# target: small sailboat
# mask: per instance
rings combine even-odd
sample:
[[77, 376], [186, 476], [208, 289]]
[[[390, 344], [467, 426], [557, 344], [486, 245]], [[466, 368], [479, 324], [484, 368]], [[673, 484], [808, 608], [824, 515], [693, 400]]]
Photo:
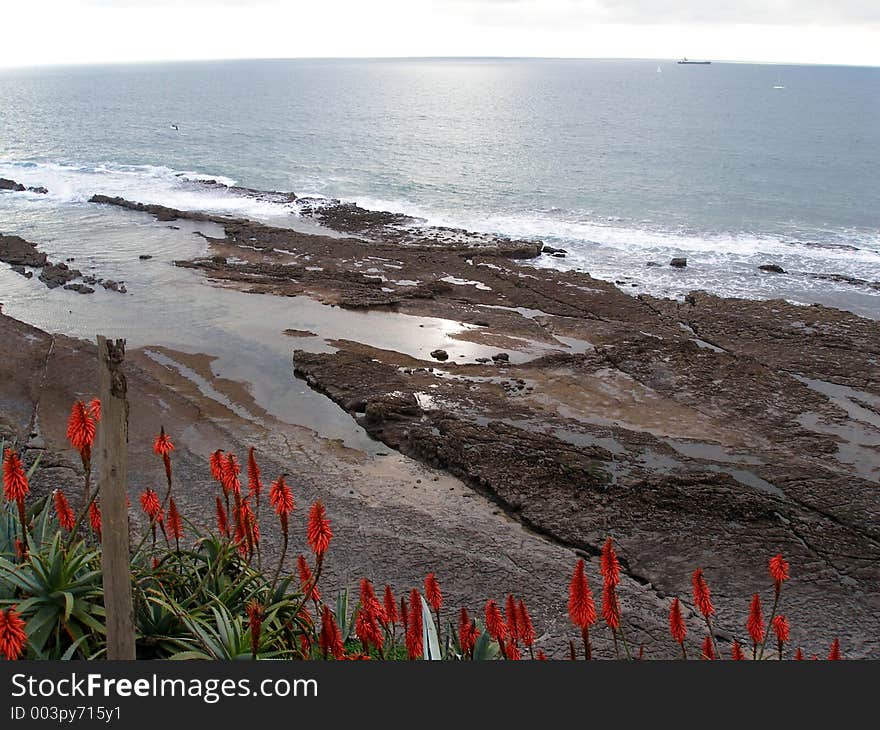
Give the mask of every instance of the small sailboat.
[[784, 90], [786, 87], [782, 84], [781, 79], [781, 73], [777, 73], [777, 82], [772, 88], [776, 90]]
[[661, 66], [658, 65], [657, 69], [657, 73], [662, 73], [662, 69]]

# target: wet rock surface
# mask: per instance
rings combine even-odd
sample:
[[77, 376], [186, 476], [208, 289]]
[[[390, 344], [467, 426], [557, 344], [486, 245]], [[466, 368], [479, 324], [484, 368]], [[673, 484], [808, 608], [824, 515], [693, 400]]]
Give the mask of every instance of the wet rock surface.
[[333, 230], [360, 236], [372, 241], [429, 247], [456, 247], [477, 250], [486, 248], [512, 258], [533, 258], [539, 255], [542, 247], [540, 243], [510, 239], [506, 237], [477, 233], [457, 228], [425, 225], [425, 220], [403, 214], [369, 210], [352, 203], [335, 200], [298, 198], [299, 208], [302, 215], [317, 221], [322, 225]]
[[0, 233], [0, 260], [14, 266], [41, 267], [47, 264], [47, 258], [45, 254], [38, 251], [35, 245], [18, 236], [8, 236]]
[[7, 190], [15, 192], [22, 192], [26, 190], [25, 186], [13, 180], [5, 178], [0, 178], [0, 190]]
[[10, 179], [4, 178], [0, 178], [0, 190], [5, 190], [15, 192], [23, 192], [27, 191], [42, 194], [48, 194], [48, 189], [43, 186], [36, 186], [26, 187], [22, 184]]
[[135, 211], [149, 213], [155, 216], [159, 221], [171, 221], [179, 219], [202, 221], [212, 220], [212, 216], [197, 212], [178, 210], [159, 205], [151, 204], [147, 205], [130, 201], [120, 197], [113, 197], [99, 194], [95, 194], [88, 201], [92, 203], [111, 205]]
[[71, 269], [64, 263], [58, 263], [56, 264], [47, 264], [43, 269], [39, 276], [39, 280], [45, 283], [48, 288], [52, 289], [64, 285], [73, 280], [82, 276], [82, 272], [76, 269]]
[[[37, 279], [50, 289], [62, 288], [84, 294], [94, 293], [94, 289], [88, 285], [102, 284], [105, 288], [121, 293], [126, 293], [125, 285], [112, 281], [104, 281], [93, 276], [85, 275], [79, 270], [71, 267], [65, 262], [51, 262], [45, 253], [38, 250], [37, 245], [17, 236], [7, 236], [0, 233], [0, 261], [10, 264], [12, 270], [28, 279], [34, 278], [35, 271], [39, 270]], [[71, 284], [77, 280], [81, 280], [80, 283]], [[68, 258], [69, 263], [75, 258]]]

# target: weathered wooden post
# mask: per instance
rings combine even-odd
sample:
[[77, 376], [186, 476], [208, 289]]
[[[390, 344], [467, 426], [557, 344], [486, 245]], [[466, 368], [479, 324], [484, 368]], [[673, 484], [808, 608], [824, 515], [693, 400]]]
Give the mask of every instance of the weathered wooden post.
[[126, 379], [122, 368], [125, 356], [125, 340], [110, 341], [99, 335], [97, 339], [98, 345], [102, 418], [99, 440], [101, 458], [100, 505], [102, 512], [102, 563], [107, 636], [107, 658], [111, 660], [135, 660], [135, 638], [131, 580], [127, 488], [128, 407]]

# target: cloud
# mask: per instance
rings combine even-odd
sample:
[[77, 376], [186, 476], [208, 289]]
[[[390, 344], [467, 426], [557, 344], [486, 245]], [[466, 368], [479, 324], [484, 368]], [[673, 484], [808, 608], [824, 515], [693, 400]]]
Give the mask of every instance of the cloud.
[[880, 24], [880, 2], [876, 0], [738, 0], [734, 2], [718, 2], [714, 0], [432, 0], [437, 4], [467, 15], [475, 15], [486, 21], [501, 25], [528, 23], [546, 24], [550, 22], [570, 23], [574, 22], [652, 25], [656, 24], [777, 25], [791, 26], [820, 24], [841, 25]]
[[39, 33], [7, 33], [0, 45], [0, 67], [57, 64], [244, 58], [403, 56], [516, 56], [673, 58], [682, 55], [723, 60], [880, 65], [880, 0], [742, 0], [722, 6], [721, 0], [43, 0], [28, 2], [2, 1], [4, 28], [39, 28]]
[[[715, 0], [409, 0], [408, 5], [414, 10], [437, 10], [467, 18], [477, 18], [484, 24], [497, 26], [531, 24], [546, 26], [555, 22], [567, 25], [572, 23], [655, 24], [704, 24], [809, 25], [814, 24], [855, 25], [880, 23], [880, 0], [737, 0], [733, 2], [719, 2]], [[190, 7], [243, 8], [275, 5], [294, 10], [301, 5], [301, 0], [79, 0], [86, 5], [110, 8]], [[323, 0], [323, 4], [344, 9], [353, 3], [342, 0]], [[382, 11], [382, 2], [376, 4], [377, 13]]]
[[284, 2], [284, 0], [82, 0], [87, 5], [111, 8], [125, 8], [166, 6], [199, 6], [230, 7], [274, 5]]
[[738, 0], [734, 2], [716, 2], [696, 0], [599, 0], [606, 18], [619, 22], [690, 22], [794, 25], [819, 23], [852, 24], [880, 21], [880, 4], [875, 0]]

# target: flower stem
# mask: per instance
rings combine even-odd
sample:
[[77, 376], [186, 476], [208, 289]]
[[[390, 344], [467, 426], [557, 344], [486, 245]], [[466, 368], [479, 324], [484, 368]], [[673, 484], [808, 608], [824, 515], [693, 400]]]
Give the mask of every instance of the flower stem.
[[276, 586], [280, 576], [288, 547], [288, 534], [287, 530], [283, 530], [283, 545], [281, 554], [278, 565], [271, 584], [271, 590], [274, 595]]
[[775, 618], [781, 591], [781, 582], [776, 582], [775, 587], [774, 600], [771, 612], [770, 617], [767, 623], [767, 629], [765, 632], [764, 639], [760, 647], [760, 652], [757, 657], [758, 660], [762, 659], [767, 641], [768, 640], [774, 617]]
[[582, 638], [584, 646], [585, 660], [592, 660], [592, 653], [590, 640], [589, 635], [589, 626], [584, 626], [582, 629]]

